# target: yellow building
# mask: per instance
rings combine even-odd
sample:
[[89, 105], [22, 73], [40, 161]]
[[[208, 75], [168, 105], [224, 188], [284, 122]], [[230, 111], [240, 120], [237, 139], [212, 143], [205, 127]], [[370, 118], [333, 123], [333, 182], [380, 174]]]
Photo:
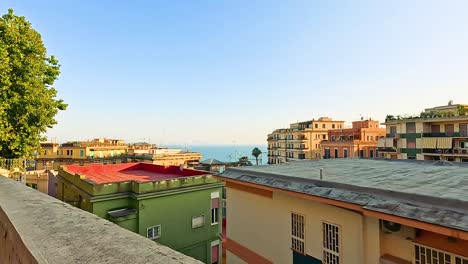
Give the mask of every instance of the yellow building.
[[379, 156], [384, 158], [395, 159], [441, 160], [460, 162], [468, 162], [468, 105], [453, 104], [450, 101], [448, 105], [426, 109], [420, 115], [414, 116], [396, 116], [388, 115], [385, 122], [386, 128], [386, 138], [380, 139], [378, 143]]
[[69, 142], [62, 144], [47, 142], [41, 144], [41, 148], [36, 158], [36, 169], [40, 170], [45, 169], [49, 169], [58, 170], [59, 166], [63, 165], [76, 164], [84, 165], [91, 163], [120, 163], [127, 151], [128, 146], [123, 140], [107, 139], [94, 139], [89, 141]]
[[[227, 264], [270, 264], [274, 263], [291, 264], [307, 263], [312, 264], [378, 264], [463, 264], [468, 262], [468, 193], [463, 191], [465, 178], [468, 173], [468, 168], [464, 166], [451, 166], [450, 181], [446, 181], [447, 177], [446, 167], [425, 164], [421, 161], [396, 161], [349, 159], [326, 160], [294, 162], [268, 166], [241, 168], [230, 168], [218, 177], [226, 181], [227, 203], [227, 218], [225, 243]], [[427, 180], [429, 174], [432, 180]]]
[[198, 152], [194, 152], [186, 151], [179, 149], [160, 148], [153, 144], [143, 143], [138, 143], [130, 146], [128, 150], [127, 157], [131, 162], [143, 162], [150, 163], [158, 165], [167, 166], [178, 166], [182, 165], [186, 168], [193, 168], [199, 164], [202, 154]]
[[321, 140], [328, 140], [328, 130], [341, 129], [344, 127], [344, 121], [335, 121], [327, 117], [322, 117], [317, 120], [312, 120], [290, 124], [290, 128], [277, 129], [268, 135], [268, 163], [273, 164], [296, 160], [311, 159], [316, 159], [321, 157]]

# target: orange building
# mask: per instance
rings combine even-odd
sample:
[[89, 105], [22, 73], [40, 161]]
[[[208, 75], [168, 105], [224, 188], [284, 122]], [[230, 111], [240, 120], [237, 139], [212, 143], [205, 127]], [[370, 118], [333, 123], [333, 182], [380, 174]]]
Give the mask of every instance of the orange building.
[[379, 128], [379, 121], [370, 120], [352, 121], [352, 128], [343, 129], [329, 130], [328, 135], [328, 140], [321, 141], [322, 151], [322, 155], [325, 159], [332, 158], [365, 157], [370, 158], [377, 157], [376, 153], [377, 149], [377, 142], [379, 138], [384, 137], [386, 132], [385, 128]]
[[267, 138], [268, 146], [268, 164], [274, 164], [307, 159], [318, 159], [322, 156], [321, 145], [321, 140], [327, 140], [329, 130], [334, 129], [341, 129], [344, 125], [344, 121], [337, 121], [327, 117], [320, 117], [320, 118], [302, 122], [292, 123], [289, 128], [283, 128], [274, 130]]

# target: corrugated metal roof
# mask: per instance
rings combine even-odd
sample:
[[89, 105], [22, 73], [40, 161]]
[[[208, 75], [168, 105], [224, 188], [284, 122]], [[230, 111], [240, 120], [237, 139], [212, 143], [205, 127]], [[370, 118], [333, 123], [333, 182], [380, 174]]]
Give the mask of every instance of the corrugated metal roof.
[[[332, 159], [328, 160], [292, 162], [274, 165], [243, 168], [229, 168], [220, 176], [258, 184], [332, 199], [360, 205], [367, 209], [468, 231], [468, 167], [463, 165], [443, 166], [449, 164], [439, 162], [435, 164], [429, 164], [422, 162], [352, 159]], [[323, 169], [323, 180], [320, 180], [320, 169]]]

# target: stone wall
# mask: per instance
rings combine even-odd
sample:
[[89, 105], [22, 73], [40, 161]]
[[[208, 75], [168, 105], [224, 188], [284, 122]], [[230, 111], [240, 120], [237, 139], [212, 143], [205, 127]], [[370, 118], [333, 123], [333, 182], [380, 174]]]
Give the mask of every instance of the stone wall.
[[0, 263], [45, 263], [49, 264], [58, 263], [62, 264], [81, 263], [129, 263], [136, 264], [140, 263], [173, 264], [200, 264], [200, 262], [120, 227], [110, 222], [37, 191], [5, 177], [0, 177]]

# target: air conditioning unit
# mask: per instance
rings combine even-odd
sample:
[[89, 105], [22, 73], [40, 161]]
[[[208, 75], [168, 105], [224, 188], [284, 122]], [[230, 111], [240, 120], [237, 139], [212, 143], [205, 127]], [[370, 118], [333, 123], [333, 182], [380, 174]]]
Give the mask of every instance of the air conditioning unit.
[[467, 150], [462, 150], [462, 153], [465, 154], [467, 153]]
[[384, 220], [382, 220], [381, 223], [382, 228], [384, 232], [388, 233], [392, 233], [399, 232], [401, 229], [401, 224], [396, 223]]
[[459, 150], [458, 149], [454, 149], [454, 153], [457, 154], [459, 153]]

